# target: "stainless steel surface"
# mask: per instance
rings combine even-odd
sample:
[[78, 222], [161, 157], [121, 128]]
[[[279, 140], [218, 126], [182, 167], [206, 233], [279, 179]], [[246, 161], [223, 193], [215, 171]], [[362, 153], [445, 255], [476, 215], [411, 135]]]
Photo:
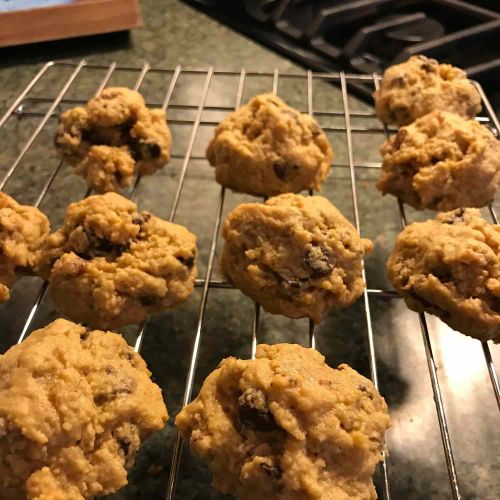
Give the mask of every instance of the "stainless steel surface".
[[[87, 71], [95, 71], [96, 95], [112, 80], [116, 72], [127, 72], [137, 76], [132, 86], [139, 91], [147, 75], [154, 74], [169, 80], [163, 99], [147, 103], [168, 110], [174, 109], [186, 112], [186, 117], [171, 122], [191, 126], [184, 155], [172, 155], [182, 161], [169, 218], [175, 220], [190, 163], [204, 157], [194, 151], [200, 126], [217, 124], [217, 120], [207, 119], [204, 114], [214, 112], [229, 112], [241, 104], [247, 78], [265, 76], [273, 81], [270, 90], [280, 94], [280, 85], [285, 79], [305, 86], [307, 109], [303, 110], [311, 115], [344, 119], [342, 123], [328, 128], [332, 131], [345, 133], [347, 148], [347, 163], [336, 163], [336, 168], [348, 168], [354, 221], [356, 228], [362, 234], [358, 201], [357, 172], [379, 168], [379, 161], [356, 161], [353, 132], [384, 132], [384, 127], [374, 124], [374, 113], [365, 110], [350, 112], [349, 83], [361, 80], [371, 82], [376, 89], [379, 76], [355, 75], [341, 73], [319, 74], [309, 71], [299, 74], [281, 73], [277, 71], [260, 73], [249, 72], [244, 69], [238, 72], [191, 68], [157, 69], [145, 64], [140, 68], [119, 66], [112, 62], [110, 66], [80, 63], [49, 63], [42, 68], [0, 119], [0, 131], [11, 117], [41, 118], [13, 161], [6, 169], [0, 185], [3, 189], [50, 119], [57, 117], [59, 105], [72, 105], [84, 103], [84, 99], [67, 95], [83, 68]], [[220, 191], [209, 241], [206, 265], [203, 277], [196, 280], [196, 285], [202, 291], [187, 373], [178, 373], [177, 376], [186, 379], [182, 406], [191, 401], [202, 341], [209, 294], [211, 290], [233, 288], [230, 284], [213, 276], [220, 229], [224, 212], [225, 190]], [[451, 494], [454, 499], [461, 498], [458, 476], [432, 344], [424, 315], [419, 315], [424, 350], [434, 397], [448, 473]], [[371, 377], [375, 385], [379, 386], [379, 372], [372, 320], [371, 300], [378, 296], [388, 300], [399, 299], [393, 290], [381, 288], [370, 288], [368, 283], [362, 298], [368, 355]], [[342, 110], [314, 109], [314, 83], [331, 80], [340, 84], [342, 95]], [[207, 98], [215, 75], [229, 78], [238, 84], [234, 106], [207, 105]], [[61, 85], [54, 98], [46, 96], [29, 97], [29, 93], [37, 86], [47, 72], [56, 67], [69, 69], [70, 75]], [[196, 104], [189, 102], [172, 102], [180, 76], [197, 75], [204, 79]], [[174, 499], [182, 452], [182, 439], [177, 432], [173, 448], [171, 466], [165, 496], [169, 499]], [[18, 342], [22, 341], [29, 331], [47, 290], [47, 283], [43, 283], [36, 294], [19, 334]], [[488, 343], [482, 343], [482, 350], [497, 404], [500, 409], [500, 393], [498, 377]], [[260, 306], [254, 305], [251, 334], [248, 339], [253, 357], [259, 340]], [[58, 162], [37, 196], [34, 205], [40, 206], [61, 170], [62, 163]], [[498, 134], [500, 126], [482, 90], [478, 87], [487, 115], [478, 119], [488, 125]], [[385, 499], [391, 499], [390, 475], [385, 457], [381, 467], [382, 477], [381, 491]], [[148, 322], [138, 325], [134, 346], [139, 352], [147, 335]], [[309, 346], [316, 347], [317, 341], [314, 323], [308, 322]], [[142, 179], [138, 177], [128, 196], [134, 199]], [[405, 206], [399, 203], [402, 226], [406, 224]], [[366, 125], [353, 125], [353, 119], [367, 121]], [[496, 222], [495, 210], [490, 206], [491, 217]], [[363, 268], [363, 277], [366, 283], [366, 272]]]

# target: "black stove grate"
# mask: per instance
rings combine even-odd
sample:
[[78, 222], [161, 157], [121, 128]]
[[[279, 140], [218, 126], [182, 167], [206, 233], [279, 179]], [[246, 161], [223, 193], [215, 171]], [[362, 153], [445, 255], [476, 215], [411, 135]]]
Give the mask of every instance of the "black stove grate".
[[[500, 78], [500, 2], [493, 0], [483, 0], [472, 2], [456, 0], [338, 0], [334, 3], [330, 0], [236, 0], [229, 2], [222, 0], [186, 0], [184, 1], [308, 68], [323, 71], [343, 70], [366, 74], [379, 73], [392, 64], [402, 61], [415, 54], [422, 53], [465, 69], [471, 77], [479, 81], [489, 94], [495, 108], [500, 109], [500, 91], [496, 84]], [[365, 84], [355, 84], [352, 89], [361, 97], [371, 100], [371, 89]]]

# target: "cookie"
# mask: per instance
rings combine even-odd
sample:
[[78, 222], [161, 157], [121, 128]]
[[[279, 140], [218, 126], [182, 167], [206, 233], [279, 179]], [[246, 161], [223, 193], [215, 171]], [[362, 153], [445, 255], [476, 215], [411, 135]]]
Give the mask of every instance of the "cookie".
[[17, 280], [19, 275], [32, 273], [39, 262], [41, 255], [40, 251], [50, 231], [50, 225], [48, 219], [41, 211], [34, 207], [19, 204], [11, 197], [4, 193], [0, 192], [0, 301], [7, 301], [10, 297], [10, 289]]
[[390, 280], [410, 309], [420, 312], [427, 312], [437, 316], [455, 330], [484, 341], [491, 340], [500, 342], [500, 226], [487, 223], [481, 216], [479, 209], [467, 208], [438, 214], [435, 219], [411, 224], [405, 228], [398, 237], [393, 251], [387, 263], [387, 269]]
[[410, 125], [401, 128], [398, 133], [385, 141], [381, 148], [383, 162], [377, 188], [384, 194], [391, 193], [417, 209], [449, 210], [461, 207], [480, 207], [488, 204], [493, 200], [497, 187], [500, 182], [500, 143], [488, 129], [474, 120], [467, 120], [447, 112], [435, 111], [420, 118]]
[[81, 500], [112, 493], [127, 484], [127, 469], [131, 467], [141, 442], [151, 433], [162, 428], [168, 416], [160, 388], [151, 381], [150, 374], [143, 359], [129, 347], [121, 336], [110, 332], [93, 331], [59, 318], [44, 328], [34, 332], [21, 344], [13, 347], [0, 357], [0, 497], [6, 499], [48, 499]]
[[222, 233], [225, 240], [221, 260], [222, 271], [236, 286], [270, 312], [285, 315], [293, 318], [308, 317], [319, 323], [322, 313], [329, 309], [349, 306], [363, 293], [362, 264], [363, 255], [371, 250], [372, 244], [369, 240], [360, 238], [354, 227], [326, 198], [315, 196], [306, 197], [295, 194], [285, 194], [271, 198], [264, 203], [241, 204], [233, 210], [225, 222]]
[[448, 64], [440, 64], [435, 60], [421, 55], [413, 57], [402, 63], [390, 67], [384, 72], [380, 87], [374, 94], [376, 111], [380, 120], [387, 124], [405, 125], [435, 110], [450, 112], [466, 118], [474, 118], [481, 109], [481, 99], [473, 83], [468, 80], [464, 71]]
[[138, 92], [122, 87], [112, 87], [103, 90], [99, 96], [90, 100], [85, 107], [78, 107], [68, 110], [61, 115], [55, 138], [55, 145], [61, 157], [74, 167], [74, 172], [84, 177], [90, 187], [101, 193], [109, 191], [118, 191], [131, 183], [134, 174], [149, 175], [165, 165], [169, 161], [170, 153], [171, 135], [166, 122], [166, 114], [164, 110], [147, 108], [143, 98]]
[[71, 319], [98, 328], [117, 328], [122, 325], [140, 322], [150, 314], [172, 307], [186, 300], [194, 289], [197, 256], [196, 237], [182, 226], [165, 221], [147, 212], [138, 212], [135, 203], [115, 193], [108, 193], [103, 195], [94, 195], [68, 206], [63, 228], [50, 235], [44, 249], [44, 260], [38, 272], [49, 279], [51, 295], [58, 309]]
[[188, 439], [192, 451], [206, 460], [213, 476], [213, 486], [224, 493], [229, 493], [240, 499], [288, 500], [293, 499], [376, 499], [376, 493], [371, 479], [377, 463], [381, 460], [385, 432], [390, 422], [386, 403], [371, 382], [345, 364], [334, 369], [325, 364], [324, 357], [317, 351], [292, 344], [257, 345], [256, 360], [242, 360], [231, 357], [223, 360], [217, 369], [207, 377], [197, 398], [180, 412], [175, 421], [184, 438]]
[[215, 130], [215, 134], [207, 149], [207, 157], [211, 165], [215, 167], [216, 179], [221, 185], [234, 190], [255, 195], [270, 196], [288, 192], [298, 192], [308, 189], [318, 190], [329, 171], [333, 153], [326, 136], [314, 119], [291, 108], [278, 97], [272, 94], [258, 95], [223, 120]]
[[135, 171], [135, 163], [130, 155], [127, 147], [93, 146], [88, 151], [85, 157], [75, 166], [74, 171], [77, 175], [81, 175], [92, 188], [97, 192], [103, 193], [113, 191], [118, 191], [130, 185]]

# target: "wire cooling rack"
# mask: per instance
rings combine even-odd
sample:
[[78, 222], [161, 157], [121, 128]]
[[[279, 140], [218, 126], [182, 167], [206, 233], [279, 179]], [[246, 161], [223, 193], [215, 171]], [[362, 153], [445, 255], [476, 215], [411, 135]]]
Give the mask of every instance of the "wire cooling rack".
[[[153, 212], [170, 205], [167, 219], [177, 221], [180, 203], [189, 191], [189, 166], [196, 162], [204, 162], [204, 144], [197, 147], [205, 129], [210, 132], [224, 115], [238, 107], [244, 99], [259, 91], [272, 91], [281, 95], [282, 86], [290, 85], [290, 95], [303, 95], [302, 103], [295, 106], [319, 119], [327, 135], [334, 134], [333, 145], [336, 152], [344, 150], [344, 159], [336, 157], [334, 172], [346, 172], [348, 190], [332, 202], [350, 205], [353, 214], [346, 213], [363, 236], [359, 191], [365, 194], [363, 173], [375, 174], [380, 165], [378, 156], [359, 160], [355, 143], [360, 150], [372, 151], [391, 131], [376, 121], [372, 108], [351, 109], [356, 104], [349, 94], [349, 84], [362, 81], [378, 89], [379, 77], [341, 73], [318, 74], [310, 71], [295, 74], [278, 72], [222, 71], [210, 67], [205, 69], [177, 67], [173, 69], [153, 68], [146, 64], [139, 68], [127, 66], [91, 64], [83, 60], [79, 62], [50, 62], [43, 66], [0, 118], [0, 146], [8, 146], [12, 156], [0, 156], [0, 189], [15, 195], [18, 200], [44, 209], [47, 200], [54, 199], [67, 190], [71, 199], [54, 205], [55, 219], [60, 223], [67, 201], [75, 201], [74, 186], [78, 186], [83, 197], [90, 194], [68, 168], [43, 146], [53, 135], [60, 110], [85, 102], [108, 85], [120, 83], [141, 91], [150, 105], [168, 110], [170, 127], [174, 137], [174, 150], [177, 134], [182, 144], [180, 152], [173, 151], [172, 158], [177, 164], [175, 176], [166, 168], [165, 190]], [[201, 277], [196, 280], [195, 304], [186, 314], [193, 317], [191, 343], [184, 372], [172, 374], [182, 384], [182, 396], [177, 404], [179, 408], [190, 402], [197, 387], [197, 369], [202, 351], [210, 350], [210, 341], [205, 341], [209, 295], [215, 290], [232, 289], [231, 285], [215, 275], [219, 235], [228, 196], [234, 195], [219, 188], [213, 212], [204, 214], [208, 222], [201, 222], [206, 234], [200, 239]], [[436, 353], [428, 321], [439, 322], [424, 315], [407, 312], [418, 320], [442, 445], [449, 488], [439, 481], [432, 498], [497, 498], [499, 484], [494, 482], [482, 493], [475, 496], [463, 491], [470, 479], [460, 482], [439, 374], [441, 367], [440, 353]], [[13, 302], [18, 295], [24, 298], [16, 306], [2, 306], [2, 330], [11, 325], [12, 341], [21, 342], [37, 323], [44, 324], [47, 284], [34, 279], [34, 292], [23, 294], [24, 278], [13, 289]], [[215, 493], [196, 497], [194, 482], [180, 490], [182, 480], [190, 481], [188, 473], [179, 478], [185, 458], [182, 440], [171, 424], [168, 444], [161, 456], [166, 460], [164, 471], [146, 498], [215, 498]], [[375, 385], [379, 388], [380, 363], [372, 312], [375, 300], [403, 303], [388, 286], [370, 287], [371, 276], [362, 270], [367, 287], [359, 303], [362, 307], [354, 312], [355, 323], [363, 326], [369, 373]], [[388, 438], [388, 448], [375, 478], [379, 495], [386, 499], [401, 498], [406, 484], [418, 472], [409, 470], [402, 474], [395, 460], [393, 473], [391, 457], [399, 455]], [[484, 406], [490, 414], [500, 408], [499, 383], [489, 344], [484, 342], [480, 346], [484, 369], [491, 381], [490, 394], [494, 402]], [[252, 357], [262, 334], [262, 316], [259, 305], [252, 308], [250, 347]], [[132, 336], [124, 332], [138, 352], [156, 332], [151, 333], [147, 320], [135, 329]], [[478, 118], [498, 136], [500, 125], [483, 91], [478, 84], [485, 114]], [[324, 335], [309, 321], [306, 344], [316, 348], [318, 337]], [[407, 208], [400, 202], [386, 200], [397, 208], [401, 229], [407, 224]], [[138, 486], [119, 498], [142, 498], [137, 492], [142, 490], [141, 478], [148, 472], [141, 471], [136, 479]], [[144, 180], [137, 176], [134, 185], [125, 194], [136, 200]], [[171, 324], [176, 318], [175, 311], [160, 321], [160, 325]], [[497, 223], [494, 207], [489, 206], [489, 217]], [[405, 494], [404, 498], [429, 498], [426, 493], [419, 497]], [[197, 179], [196, 182], [214, 183], [212, 179]], [[224, 102], [211, 103], [215, 94]], [[340, 92], [326, 83], [336, 83], [340, 88]], [[321, 99], [315, 96], [320, 87], [323, 95]], [[429, 454], [436, 451], [428, 442]], [[493, 469], [497, 459], [493, 448]], [[453, 341], [459, 342], [458, 334], [453, 334]], [[318, 101], [322, 102], [321, 109], [315, 109]], [[477, 471], [478, 481], [485, 475]], [[375, 136], [377, 140], [370, 142], [368, 136]], [[287, 341], [297, 341], [291, 334]], [[391, 369], [385, 362], [382, 370]], [[162, 375], [152, 368], [155, 377]], [[194, 475], [200, 473], [194, 464]], [[164, 390], [169, 391], [169, 379]], [[328, 337], [321, 342], [327, 346]]]

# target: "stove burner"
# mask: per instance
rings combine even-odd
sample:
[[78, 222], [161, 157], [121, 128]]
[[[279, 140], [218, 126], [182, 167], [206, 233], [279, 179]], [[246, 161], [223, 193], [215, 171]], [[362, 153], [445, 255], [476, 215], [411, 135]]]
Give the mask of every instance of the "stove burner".
[[[423, 53], [444, 62], [449, 62], [465, 69], [470, 69], [495, 100], [497, 95], [500, 108], [500, 91], [494, 81], [500, 80], [500, 5], [497, 0], [478, 0], [474, 2], [466, 2], [462, 0], [335, 0], [247, 0], [183, 0], [198, 8], [309, 68], [322, 71], [335, 71], [340, 69], [365, 73], [380, 72], [390, 65], [403, 60], [414, 54]], [[357, 89], [361, 95], [371, 100], [372, 89], [367, 89], [360, 84]]]
[[409, 26], [385, 32], [384, 36], [389, 39], [407, 43], [410, 44], [423, 42], [436, 39], [442, 37], [445, 33], [445, 28], [441, 23], [432, 18], [424, 17], [424, 18], [415, 22]]

